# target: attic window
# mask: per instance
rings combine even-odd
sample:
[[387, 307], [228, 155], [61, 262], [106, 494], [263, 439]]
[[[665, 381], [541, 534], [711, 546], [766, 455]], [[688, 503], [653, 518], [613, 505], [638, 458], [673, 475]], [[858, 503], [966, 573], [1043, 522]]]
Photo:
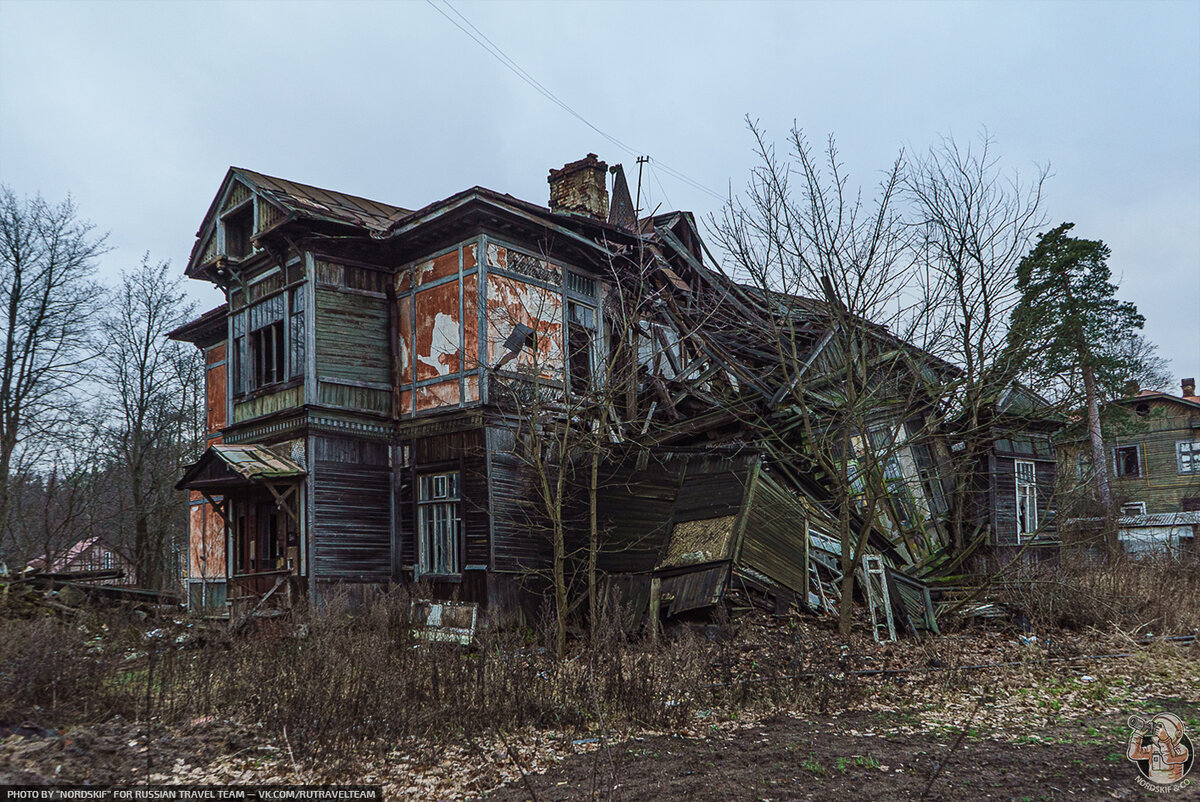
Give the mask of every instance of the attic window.
[[251, 254], [251, 236], [253, 232], [253, 211], [252, 204], [246, 203], [226, 216], [223, 221], [225, 236], [225, 255], [232, 258], [243, 258]]

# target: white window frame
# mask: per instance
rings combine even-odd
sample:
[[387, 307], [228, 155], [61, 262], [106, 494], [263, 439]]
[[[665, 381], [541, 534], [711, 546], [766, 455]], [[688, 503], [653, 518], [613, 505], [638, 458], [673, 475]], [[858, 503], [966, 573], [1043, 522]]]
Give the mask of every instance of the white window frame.
[[417, 475], [417, 506], [418, 576], [455, 576], [461, 574], [463, 553], [461, 510], [461, 477], [459, 471], [446, 471], [438, 473], [428, 473]]
[[[1200, 474], [1200, 439], [1182, 440], [1176, 442], [1177, 469], [1178, 475]], [[1187, 464], [1185, 468], [1185, 456]]]
[[[1037, 466], [1035, 462], [1027, 460], [1014, 460], [1015, 499], [1016, 505], [1015, 523], [1018, 543], [1036, 537], [1038, 529]], [[1022, 468], [1028, 468], [1029, 475], [1027, 478], [1022, 476]]]
[[1147, 514], [1146, 509], [1146, 504], [1143, 500], [1138, 502], [1128, 502], [1121, 505], [1121, 516], [1144, 516]]

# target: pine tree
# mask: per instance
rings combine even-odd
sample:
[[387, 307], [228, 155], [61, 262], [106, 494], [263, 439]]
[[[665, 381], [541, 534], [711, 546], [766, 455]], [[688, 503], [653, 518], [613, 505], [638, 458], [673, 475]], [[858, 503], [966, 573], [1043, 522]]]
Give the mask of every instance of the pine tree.
[[1136, 367], [1120, 344], [1127, 342], [1132, 332], [1145, 324], [1133, 303], [1118, 300], [1107, 261], [1112, 252], [1103, 242], [1068, 236], [1075, 224], [1064, 223], [1039, 237], [1037, 244], [1017, 267], [1017, 285], [1021, 298], [1014, 312], [1010, 338], [1012, 347], [1027, 357], [1032, 370], [1041, 375], [1077, 375], [1082, 379], [1089, 437], [1091, 441], [1096, 492], [1106, 517], [1105, 536], [1110, 553], [1119, 553], [1111, 489], [1099, 414], [1100, 395], [1103, 391], [1121, 387]]

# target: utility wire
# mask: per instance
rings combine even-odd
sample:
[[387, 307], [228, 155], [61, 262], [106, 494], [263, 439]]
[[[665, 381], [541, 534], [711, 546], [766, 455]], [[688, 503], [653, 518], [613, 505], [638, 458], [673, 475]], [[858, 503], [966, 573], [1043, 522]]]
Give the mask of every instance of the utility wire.
[[[432, 0], [426, 0], [429, 5], [452, 24], [495, 58], [504, 66], [546, 98], [618, 148], [635, 157], [641, 153], [593, 124], [521, 67], [498, 46], [447, 0], [442, 0], [443, 4], [468, 27], [452, 17]], [[726, 199], [718, 193], [654, 158], [653, 163], [669, 175], [699, 191], [704, 192], [723, 203]]]

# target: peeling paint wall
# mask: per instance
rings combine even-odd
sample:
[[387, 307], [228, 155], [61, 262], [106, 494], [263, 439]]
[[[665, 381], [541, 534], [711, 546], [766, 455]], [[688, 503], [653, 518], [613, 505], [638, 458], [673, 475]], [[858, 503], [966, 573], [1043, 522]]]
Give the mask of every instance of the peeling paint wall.
[[[189, 493], [189, 530], [188, 579], [194, 582], [223, 582], [226, 575], [226, 543], [224, 522], [213, 506], [206, 502], [200, 493], [193, 491]], [[205, 349], [206, 447], [222, 442], [221, 431], [227, 424], [227, 348], [224, 342]]]
[[486, 309], [486, 356], [493, 366], [508, 353], [505, 343], [517, 325], [527, 326], [535, 332], [535, 350], [522, 349], [517, 358], [506, 364], [509, 369], [536, 370], [542, 378], [560, 379], [564, 362], [563, 337], [563, 321], [562, 268], [547, 261], [489, 242], [487, 248], [488, 267]]
[[399, 414], [403, 416], [480, 401], [479, 352], [479, 280], [478, 239], [472, 239], [403, 268], [397, 273], [395, 287], [397, 298], [397, 323], [396, 374], [398, 383]]

